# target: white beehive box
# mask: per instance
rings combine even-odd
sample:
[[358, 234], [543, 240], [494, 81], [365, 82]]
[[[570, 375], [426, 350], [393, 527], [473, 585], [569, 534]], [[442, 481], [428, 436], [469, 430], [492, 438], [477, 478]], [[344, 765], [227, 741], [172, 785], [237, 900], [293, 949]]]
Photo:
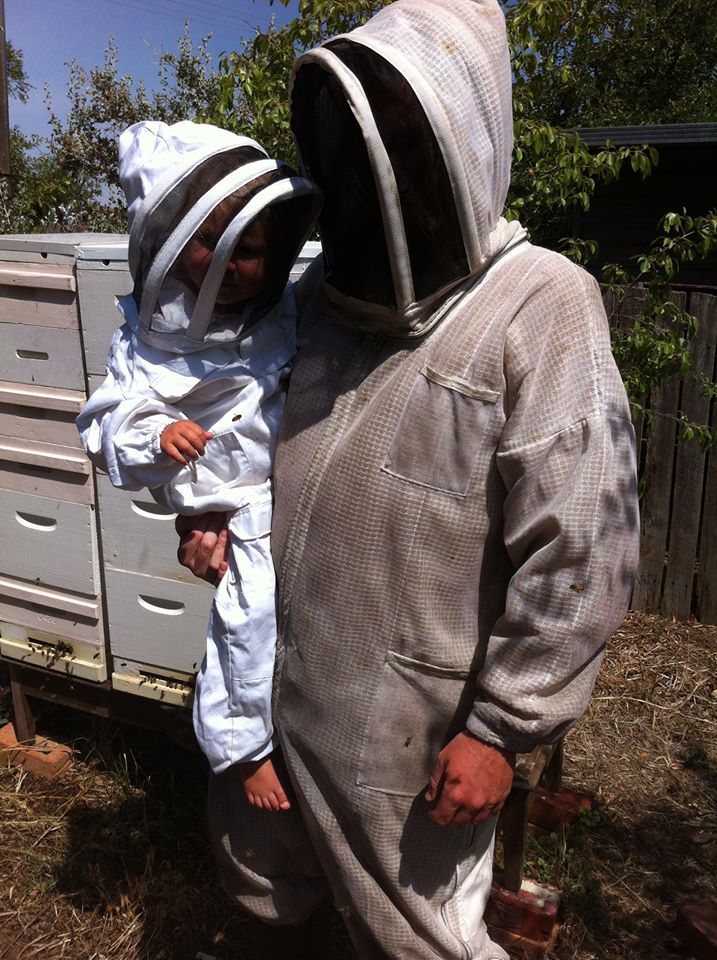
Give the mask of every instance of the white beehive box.
[[86, 398], [86, 385], [74, 263], [79, 235], [0, 237], [0, 655], [97, 681], [107, 678], [107, 662], [101, 598], [102, 592], [91, 465], [82, 450], [73, 423]]

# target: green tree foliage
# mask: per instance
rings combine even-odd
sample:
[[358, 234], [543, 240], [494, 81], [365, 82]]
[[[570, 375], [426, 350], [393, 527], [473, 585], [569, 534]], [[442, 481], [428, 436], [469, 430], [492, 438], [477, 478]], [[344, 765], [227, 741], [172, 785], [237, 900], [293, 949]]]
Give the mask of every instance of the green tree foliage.
[[132, 77], [118, 73], [118, 49], [114, 39], [109, 41], [103, 65], [88, 71], [75, 61], [70, 62], [67, 93], [69, 104], [67, 119], [63, 121], [54, 113], [49, 95], [51, 136], [50, 148], [64, 169], [80, 179], [95, 197], [103, 185], [119, 188], [117, 172], [117, 142], [120, 132], [139, 120], [154, 119], [172, 123], [180, 120], [201, 118], [213, 111], [220, 85], [211, 65], [211, 56], [207, 49], [209, 37], [202, 38], [196, 50], [186, 27], [185, 34], [179, 41], [177, 52], [163, 52], [158, 59], [158, 89], [150, 94], [142, 82], [135, 84]]
[[[288, 90], [292, 66], [298, 55], [331, 37], [350, 30], [366, 20], [385, 4], [379, 0], [300, 0], [298, 16], [286, 25], [278, 28], [273, 22], [265, 32], [259, 32], [238, 51], [224, 54], [219, 60], [218, 71], [221, 81], [221, 92], [214, 121], [236, 131], [248, 132], [272, 154], [295, 164], [295, 151], [289, 127], [289, 105]], [[289, 0], [278, 0], [286, 7]]]
[[[37, 151], [41, 146], [40, 138], [24, 136], [16, 126], [10, 130], [10, 163], [11, 177], [0, 179], [0, 232], [35, 232], [48, 222], [48, 214], [57, 208], [73, 186], [67, 178], [63, 183], [61, 174], [57, 171], [52, 157]], [[22, 52], [10, 42], [6, 42], [6, 60], [9, 96], [26, 103], [32, 86], [25, 71]]]
[[[514, 76], [515, 154], [508, 215], [520, 216], [535, 239], [557, 247], [577, 262], [588, 265], [596, 245], [562, 237], [570, 230], [569, 216], [576, 206], [588, 211], [598, 184], [616, 179], [626, 165], [646, 178], [659, 159], [656, 149], [612, 146], [608, 143], [598, 151], [589, 151], [574, 128], [582, 126], [607, 126], [711, 121], [717, 114], [717, 4], [712, 0], [535, 0], [501, 0], [507, 17]], [[697, 319], [676, 306], [669, 287], [683, 263], [704, 257], [717, 247], [717, 211], [667, 212], [656, 228], [661, 234], [630, 268], [606, 263], [601, 276], [617, 316], [628, 300], [635, 318], [631, 325], [612, 324], [614, 352], [626, 384], [635, 415], [648, 414], [650, 394], [672, 374], [693, 377], [690, 346], [697, 329]], [[713, 437], [705, 425], [692, 423], [680, 414], [683, 434], [709, 446]], [[700, 377], [704, 390], [715, 395], [715, 384]]]
[[[646, 146], [587, 148], [575, 127], [713, 120], [717, 114], [717, 0], [500, 0], [507, 17], [514, 81], [515, 145], [512, 187], [507, 202], [507, 217], [519, 217], [537, 242], [560, 247], [575, 261], [587, 264], [594, 246], [568, 237], [574, 208], [588, 210], [598, 185], [614, 180], [628, 167], [646, 178], [658, 161], [657, 151]], [[117, 49], [111, 40], [102, 66], [89, 71], [72, 62], [68, 87], [70, 114], [64, 122], [51, 110], [51, 136], [42, 155], [30, 159], [27, 141], [15, 140], [18, 173], [11, 203], [6, 192], [0, 195], [0, 229], [123, 229], [116, 177], [116, 139], [121, 129], [139, 119], [203, 119], [255, 137], [270, 153], [291, 161], [295, 159], [289, 127], [288, 90], [292, 64], [299, 53], [368, 19], [383, 3], [377, 0], [300, 0], [297, 17], [284, 26], [270, 25], [235, 51], [222, 54], [214, 70], [204, 39], [196, 49], [186, 31], [176, 52], [159, 57], [157, 93], [118, 74]], [[648, 392], [673, 372], [689, 373], [688, 351], [695, 320], [673, 308], [667, 287], [682, 262], [707, 254], [717, 243], [717, 215], [706, 211], [668, 212], [660, 226], [662, 234], [631, 270], [608, 264], [603, 277], [618, 302], [639, 284], [647, 291], [647, 305], [632, 329], [615, 333], [615, 350], [636, 410]], [[21, 55], [15, 51], [15, 96], [28, 93]]]
[[515, 94], [520, 116], [536, 118], [561, 127], [714, 121], [717, 111], [717, 6], [714, 0], [524, 0], [501, 0], [508, 18], [515, 70]]
[[[152, 92], [119, 71], [117, 44], [110, 38], [102, 65], [88, 71], [75, 60], [69, 63], [67, 120], [55, 113], [49, 91], [45, 94], [49, 112], [50, 138], [25, 138], [15, 130], [11, 150], [11, 181], [0, 189], [0, 231], [5, 232], [94, 230], [99, 231], [124, 231], [125, 213], [117, 175], [117, 139], [122, 130], [141, 119], [158, 119], [170, 123], [185, 119], [201, 119], [215, 112], [221, 81], [212, 67], [207, 36], [194, 46], [187, 27], [175, 51], [160, 53], [157, 66], [157, 87]], [[29, 84], [22, 68], [22, 56], [15, 51], [16, 72], [13, 89], [19, 98], [26, 96]]]
[[31, 86], [24, 67], [23, 53], [8, 40], [6, 44], [6, 68], [8, 88], [8, 94], [22, 103], [27, 102]]

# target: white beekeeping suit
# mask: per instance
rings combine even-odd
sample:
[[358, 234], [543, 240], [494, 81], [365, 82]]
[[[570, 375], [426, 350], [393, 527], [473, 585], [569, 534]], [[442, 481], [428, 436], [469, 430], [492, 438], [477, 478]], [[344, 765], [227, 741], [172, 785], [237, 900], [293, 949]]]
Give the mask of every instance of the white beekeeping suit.
[[[294, 359], [296, 313], [292, 289], [286, 285], [289, 270], [313, 226], [319, 203], [317, 189], [279, 161], [271, 160], [255, 142], [206, 124], [143, 122], [130, 127], [120, 138], [120, 177], [127, 198], [130, 229], [129, 260], [135, 291], [117, 304], [125, 322], [114, 334], [109, 353], [107, 378], [91, 398], [77, 421], [84, 445], [93, 461], [108, 472], [113, 485], [131, 490], [146, 487], [167, 507], [183, 515], [211, 510], [229, 511], [229, 570], [216, 591], [210, 620], [206, 655], [197, 680], [193, 718], [198, 739], [215, 772], [239, 761], [260, 759], [272, 750], [271, 691], [275, 644], [275, 577], [269, 547], [272, 506], [273, 456], [289, 372]], [[273, 230], [262, 291], [250, 301], [221, 308], [217, 304], [230, 258], [248, 226], [267, 213], [280, 218], [281, 230]], [[216, 209], [241, 192], [242, 205], [218, 236], [211, 238], [211, 263], [198, 289], [192, 286], [184, 252]], [[183, 467], [161, 451], [158, 439], [168, 423], [189, 419], [213, 434], [203, 456]]]
[[325, 193], [320, 223], [325, 269], [309, 269], [296, 291], [306, 342], [294, 370], [275, 460], [277, 496], [271, 541], [280, 584], [274, 717], [303, 818], [274, 818], [259, 852], [250, 832], [261, 829], [257, 817], [231, 819], [232, 771], [212, 779], [210, 802], [215, 843], [225, 885], [246, 909], [272, 923], [298, 923], [331, 891], [363, 960], [505, 960], [506, 953], [489, 939], [481, 919], [490, 888], [494, 819], [447, 828], [432, 821], [424, 792], [439, 755], [456, 743], [480, 741], [481, 750], [526, 751], [562, 736], [586, 708], [605, 642], [624, 616], [635, 570], [638, 529], [633, 430], [596, 282], [556, 253], [531, 246], [519, 224], [501, 218], [509, 183], [512, 142], [511, 73], [503, 16], [496, 0], [395, 0], [363, 26], [300, 57], [295, 68], [291, 96], [292, 124], [303, 170]]

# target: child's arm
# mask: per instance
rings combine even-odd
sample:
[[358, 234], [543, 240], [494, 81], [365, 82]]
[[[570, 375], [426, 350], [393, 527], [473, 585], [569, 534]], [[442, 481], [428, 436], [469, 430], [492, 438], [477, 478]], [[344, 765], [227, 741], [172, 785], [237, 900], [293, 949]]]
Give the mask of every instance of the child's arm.
[[82, 441], [90, 459], [109, 474], [113, 485], [131, 490], [158, 487], [172, 480], [179, 470], [176, 459], [162, 451], [161, 436], [165, 429], [176, 424], [189, 422], [180, 410], [157, 395], [135, 362], [132, 334], [125, 325], [115, 333], [108, 358], [108, 374], [102, 385], [93, 393], [77, 421]]

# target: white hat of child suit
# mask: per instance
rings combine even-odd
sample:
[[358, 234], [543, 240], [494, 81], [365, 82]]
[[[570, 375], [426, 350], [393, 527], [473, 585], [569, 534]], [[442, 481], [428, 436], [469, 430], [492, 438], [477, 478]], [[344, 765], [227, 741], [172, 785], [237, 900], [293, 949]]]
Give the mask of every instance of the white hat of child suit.
[[238, 135], [209, 124], [200, 124], [190, 121], [184, 121], [169, 125], [160, 121], [143, 121], [134, 124], [122, 133], [119, 139], [119, 175], [127, 202], [127, 213], [130, 228], [142, 202], [158, 184], [163, 183], [168, 188], [208, 156], [241, 146], [251, 146], [266, 156], [265, 151], [252, 139]]
[[[135, 299], [139, 313], [136, 334], [155, 345], [178, 352], [191, 352], [211, 341], [226, 344], [239, 338], [252, 321], [248, 314], [238, 325], [236, 316], [227, 320], [223, 328], [214, 315], [216, 300], [230, 258], [244, 228], [268, 206], [300, 195], [314, 198], [311, 215], [298, 233], [296, 255], [312, 228], [320, 205], [320, 191], [282, 162], [271, 159], [256, 141], [207, 124], [184, 121], [170, 125], [160, 121], [143, 121], [130, 126], [119, 138], [119, 177], [128, 204], [129, 240], [129, 268], [135, 283]], [[214, 251], [210, 267], [197, 294], [184, 288], [177, 294], [178, 283], [170, 273], [187, 244], [214, 209], [233, 193], [278, 170], [281, 178], [258, 191], [227, 226]], [[208, 178], [209, 187], [192, 204], [188, 202], [192, 182], [201, 169], [210, 168], [213, 159], [230, 152], [237, 162], [226, 174]], [[173, 309], [181, 297], [182, 309]]]

